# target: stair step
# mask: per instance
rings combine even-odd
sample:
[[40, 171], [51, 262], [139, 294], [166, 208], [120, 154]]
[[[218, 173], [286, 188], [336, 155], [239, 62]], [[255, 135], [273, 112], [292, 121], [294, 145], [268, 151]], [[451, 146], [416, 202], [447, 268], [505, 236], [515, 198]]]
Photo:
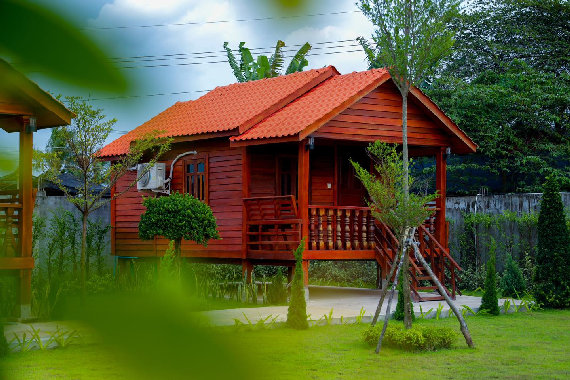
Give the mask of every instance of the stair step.
[[446, 298], [442, 296], [433, 296], [431, 297], [420, 297], [420, 302], [433, 301], [438, 301], [443, 300]]
[[422, 287], [418, 287], [415, 289], [420, 290], [433, 290], [437, 289], [437, 286], [424, 286]]
[[419, 281], [423, 280], [427, 280], [430, 281], [431, 279], [431, 277], [429, 276], [418, 276], [417, 279]]

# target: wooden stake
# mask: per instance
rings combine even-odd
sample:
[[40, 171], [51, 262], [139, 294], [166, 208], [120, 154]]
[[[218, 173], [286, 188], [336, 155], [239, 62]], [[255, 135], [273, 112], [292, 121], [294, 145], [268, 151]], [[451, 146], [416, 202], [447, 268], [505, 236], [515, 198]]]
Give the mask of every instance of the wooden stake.
[[[407, 229], [404, 235], [405, 237], [403, 244], [402, 243], [401, 257], [398, 263], [395, 275], [395, 278], [391, 288], [391, 292], [389, 297], [383, 326], [381, 334], [379, 338], [375, 352], [377, 355], [380, 351], [381, 347], [384, 336], [389, 322], [391, 305], [396, 287], [398, 282], [398, 276], [404, 261], [403, 259], [403, 255], [407, 254], [409, 239], [407, 238], [409, 229]], [[415, 229], [412, 229], [412, 235], [415, 231]]]
[[[371, 326], [375, 326], [377, 322], [386, 295], [388, 291], [388, 282], [392, 279], [400, 261], [399, 258], [399, 254], [395, 259], [391, 269], [388, 277], [387, 278], [387, 282], [386, 286], [382, 291], [380, 300], [377, 306], [377, 308], [371, 323]], [[382, 281], [381, 278], [380, 281]]]
[[470, 334], [469, 330], [465, 321], [461, 313], [453, 303], [446, 291], [438, 279], [433, 272], [430, 267], [421, 254], [418, 248], [419, 242], [414, 241], [412, 244], [414, 252], [416, 258], [423, 266], [427, 271], [429, 275], [433, 281], [436, 285], [439, 291], [443, 296], [453, 312], [457, 317], [460, 323], [460, 328], [465, 338], [467, 345], [471, 348], [475, 347]]

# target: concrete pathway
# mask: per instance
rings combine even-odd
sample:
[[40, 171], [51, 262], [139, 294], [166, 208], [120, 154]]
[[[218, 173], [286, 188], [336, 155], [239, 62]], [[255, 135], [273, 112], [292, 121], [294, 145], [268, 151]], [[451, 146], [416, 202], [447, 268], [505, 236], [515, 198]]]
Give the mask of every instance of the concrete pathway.
[[[309, 286], [309, 301], [307, 307], [309, 318], [317, 323], [326, 323], [332, 309], [332, 320], [329, 322], [335, 324], [353, 321], [360, 317], [362, 322], [370, 322], [380, 297], [380, 290], [352, 288]], [[234, 325], [238, 319], [243, 324], [255, 323], [262, 319], [268, 322], [286, 322], [287, 306], [269, 306], [267, 307], [230, 309], [202, 312], [198, 313], [207, 318], [213, 325], [222, 326]], [[12, 341], [15, 335], [21, 337], [26, 333], [28, 340], [31, 336], [31, 327], [39, 329], [42, 340], [48, 341], [52, 334], [59, 329], [70, 331], [78, 331], [82, 342], [91, 342], [96, 341], [95, 335], [84, 326], [74, 321], [53, 321], [49, 322], [21, 323], [8, 323], [5, 327], [5, 334], [8, 340]], [[431, 302], [414, 303], [414, 312], [419, 316], [422, 311], [428, 318], [434, 318], [440, 304], [443, 306], [440, 317], [448, 317], [450, 308], [445, 301], [429, 301]], [[468, 306], [477, 313], [481, 302], [481, 297], [465, 296], [457, 296], [454, 302], [461, 310], [464, 304]], [[391, 309], [391, 314], [395, 310], [397, 299], [397, 294], [395, 294]], [[387, 298], [380, 315], [385, 316], [387, 304]], [[501, 307], [506, 300], [502, 299], [498, 301]], [[516, 300], [515, 302], [518, 306], [522, 301]]]
[[[315, 321], [328, 319], [332, 309], [332, 323], [341, 323], [341, 316], [343, 321], [351, 321], [363, 316], [362, 321], [367, 322], [371, 320], [376, 308], [381, 294], [380, 290], [352, 288], [309, 286], [309, 301], [307, 305], [307, 312], [310, 318]], [[269, 321], [282, 322], [286, 321], [287, 311], [287, 306], [270, 306], [268, 307], [231, 309], [210, 311], [200, 313], [211, 320], [213, 324], [223, 326], [236, 324], [236, 319], [245, 324], [258, 322], [261, 318]], [[443, 306], [440, 317], [448, 317], [450, 309], [446, 302], [442, 301], [417, 302], [413, 304], [415, 314], [419, 316], [421, 312], [426, 313], [428, 318], [434, 318], [439, 305]], [[458, 296], [454, 302], [461, 311], [463, 305], [469, 306], [473, 311], [478, 312], [482, 297], [464, 296]], [[391, 308], [391, 314], [395, 311], [397, 300], [397, 293], [395, 293]], [[387, 296], [380, 315], [385, 316], [387, 305]], [[500, 299], [498, 304], [502, 307], [506, 299]], [[515, 303], [519, 305], [521, 301], [516, 299]]]

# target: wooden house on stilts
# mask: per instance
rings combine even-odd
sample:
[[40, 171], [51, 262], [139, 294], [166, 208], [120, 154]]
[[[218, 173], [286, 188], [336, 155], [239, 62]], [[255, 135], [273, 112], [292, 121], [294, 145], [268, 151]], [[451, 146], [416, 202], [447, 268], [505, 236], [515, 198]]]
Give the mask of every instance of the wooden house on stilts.
[[[138, 238], [137, 224], [143, 211], [142, 197], [167, 191], [189, 193], [210, 205], [216, 217], [222, 240], [211, 241], [207, 248], [184, 241], [181, 249], [184, 257], [213, 262], [240, 263], [251, 272], [252, 265], [294, 265], [292, 251], [304, 236], [307, 243], [303, 263], [306, 282], [310, 260], [372, 260], [377, 262], [383, 277], [387, 275], [399, 243], [386, 226], [374, 220], [365, 201], [365, 191], [354, 174], [348, 158], [370, 164], [364, 148], [375, 140], [393, 143], [402, 143], [401, 97], [387, 70], [377, 69], [341, 75], [333, 66], [323, 68], [267, 79], [218, 87], [196, 100], [177, 103], [102, 149], [99, 155], [111, 161], [126, 153], [131, 142], [146, 133], [156, 130], [173, 138], [172, 148], [164, 162], [166, 188], [155, 191], [140, 191], [135, 187], [112, 203], [112, 253], [119, 257], [154, 257], [163, 255], [168, 245], [166, 240], [143, 241]], [[460, 268], [449, 254], [447, 229], [445, 220], [446, 158], [449, 153], [466, 154], [476, 151], [476, 144], [419, 89], [412, 88], [408, 102], [408, 139], [411, 156], [435, 156], [437, 189], [441, 195], [436, 202], [433, 215], [418, 231], [422, 253], [452, 295], [456, 292], [456, 271]], [[412, 288], [415, 299], [424, 300], [427, 275], [419, 264], [412, 260]], [[121, 191], [137, 177], [133, 170], [118, 183], [113, 191]]]

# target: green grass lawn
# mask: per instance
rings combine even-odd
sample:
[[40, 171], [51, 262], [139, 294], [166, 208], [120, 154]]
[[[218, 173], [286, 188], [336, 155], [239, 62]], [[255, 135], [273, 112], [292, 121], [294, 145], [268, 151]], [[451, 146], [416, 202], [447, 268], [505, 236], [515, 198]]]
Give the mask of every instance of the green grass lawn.
[[[366, 325], [341, 325], [313, 327], [305, 331], [296, 331], [281, 327], [270, 329], [237, 330], [233, 328], [216, 328], [229, 343], [236, 355], [243, 355], [242, 363], [249, 370], [248, 379], [263, 378], [269, 379], [334, 378], [369, 379], [390, 378], [438, 379], [443, 378], [457, 379], [488, 378], [570, 378], [570, 310], [512, 314], [495, 317], [483, 316], [469, 317], [467, 321], [477, 348], [468, 350], [459, 332], [453, 349], [435, 352], [411, 353], [385, 347], [379, 356], [361, 341], [361, 335]], [[93, 379], [138, 379], [140, 374], [124, 366], [118, 356], [105, 349], [103, 345], [85, 345], [43, 352], [32, 352], [10, 355], [3, 363], [6, 379], [49, 379], [54, 378]], [[417, 323], [458, 328], [456, 319], [422, 320]], [[192, 378], [191, 374], [186, 373], [181, 378]], [[220, 358], [220, 365], [225, 365]]]

